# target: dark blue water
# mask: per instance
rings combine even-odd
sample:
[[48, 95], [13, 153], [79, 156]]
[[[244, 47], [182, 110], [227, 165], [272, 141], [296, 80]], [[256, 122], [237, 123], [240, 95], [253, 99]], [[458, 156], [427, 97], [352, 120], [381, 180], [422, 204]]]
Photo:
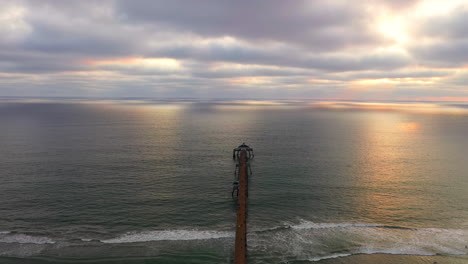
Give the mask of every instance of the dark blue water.
[[311, 261], [332, 257], [366, 253], [459, 255], [467, 253], [468, 235], [468, 159], [464, 151], [468, 148], [468, 113], [462, 105], [293, 102], [95, 101], [41, 101], [3, 100], [0, 104], [0, 254], [6, 260], [57, 262], [153, 263], [227, 263], [232, 262], [236, 203], [229, 195], [236, 165], [232, 159], [232, 149], [244, 141], [254, 148], [256, 156], [252, 163], [253, 174], [249, 183], [248, 235], [249, 259], [250, 263], [273, 263]]

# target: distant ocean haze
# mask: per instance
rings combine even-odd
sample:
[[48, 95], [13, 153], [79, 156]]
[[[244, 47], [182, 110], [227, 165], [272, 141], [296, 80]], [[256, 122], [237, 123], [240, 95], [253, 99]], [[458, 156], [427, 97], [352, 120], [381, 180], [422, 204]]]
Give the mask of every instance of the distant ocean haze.
[[461, 104], [402, 102], [398, 103], [295, 101], [98, 100], [40, 100], [2, 99], [0, 105], [0, 261], [48, 263], [64, 259], [70, 262], [96, 261], [107, 258], [132, 262], [179, 263], [189, 260], [195, 263], [230, 263], [233, 259], [236, 212], [236, 200], [230, 198], [235, 165], [231, 150], [244, 142], [255, 149], [255, 158], [251, 164], [253, 175], [249, 178], [248, 219], [248, 239], [249, 263], [308, 262], [340, 257], [345, 258], [360, 254], [390, 254], [466, 256], [468, 240], [468, 159], [465, 152], [468, 147], [468, 106]]

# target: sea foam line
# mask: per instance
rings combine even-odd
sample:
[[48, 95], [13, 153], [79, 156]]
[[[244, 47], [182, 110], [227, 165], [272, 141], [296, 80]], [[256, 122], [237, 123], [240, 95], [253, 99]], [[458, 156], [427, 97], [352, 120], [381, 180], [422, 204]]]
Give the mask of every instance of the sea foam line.
[[433, 256], [437, 255], [437, 254], [425, 252], [399, 252], [393, 251], [379, 250], [375, 250], [377, 251], [372, 251], [360, 252], [344, 254], [335, 254], [326, 256], [318, 257], [311, 258], [307, 259], [308, 261], [317, 262], [322, 260], [340, 258], [347, 257], [355, 255], [366, 255], [379, 254], [400, 255], [404, 255], [429, 256]]
[[326, 256], [320, 257], [318, 257], [307, 259], [309, 261], [315, 262], [327, 259], [332, 259], [336, 258], [352, 256], [354, 254], [335, 254]]
[[101, 242], [114, 244], [115, 243], [131, 243], [142, 242], [172, 240], [203, 240], [212, 239], [227, 238], [234, 237], [234, 233], [225, 231], [211, 231], [189, 230], [163, 230], [159, 231], [149, 231], [137, 233], [128, 233], [116, 238], [101, 240]]
[[5, 232], [0, 233], [0, 243], [10, 243], [31, 244], [53, 244], [56, 242], [55, 241], [48, 237], [42, 236], [32, 236], [24, 234], [20, 234], [12, 233], [8, 231], [3, 231]]
[[357, 227], [384, 227], [386, 226], [372, 224], [368, 224], [350, 223], [316, 223], [307, 221], [303, 221], [299, 224], [295, 225], [289, 225], [290, 228], [295, 229], [301, 230], [302, 229], [325, 229], [336, 228]]
[[397, 229], [410, 230], [414, 230], [416, 229], [406, 227], [396, 226], [384, 225], [364, 223], [317, 223], [309, 221], [303, 220], [298, 224], [288, 224], [288, 223], [283, 226], [283, 228], [285, 227], [294, 229], [298, 230], [307, 229], [326, 229], [339, 228], [360, 227], [378, 228]]

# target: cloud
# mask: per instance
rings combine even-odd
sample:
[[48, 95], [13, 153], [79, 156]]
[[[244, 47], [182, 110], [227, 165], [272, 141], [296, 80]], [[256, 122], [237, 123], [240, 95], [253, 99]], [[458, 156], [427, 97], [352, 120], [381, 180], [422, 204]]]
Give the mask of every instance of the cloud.
[[78, 71], [89, 70], [82, 65], [75, 62], [76, 58], [72, 56], [57, 56], [56, 54], [38, 53], [16, 49], [0, 49], [0, 72], [7, 73], [36, 73], [55, 72]]
[[0, 35], [2, 36], [0, 39], [0, 45], [10, 45], [19, 41], [26, 35], [31, 32], [30, 26], [26, 23], [25, 19], [27, 12], [26, 8], [11, 1], [5, 1], [2, 5], [2, 9], [0, 9]]
[[464, 40], [452, 41], [446, 41], [417, 46], [412, 48], [415, 56], [428, 65], [433, 65], [443, 67], [456, 67], [463, 66], [468, 64], [468, 39], [462, 39]]
[[17, 94], [75, 96], [136, 96], [241, 97], [245, 94], [257, 97], [337, 97], [350, 94], [356, 98], [372, 98], [380, 94], [394, 98], [403, 96], [416, 97], [425, 93], [432, 96], [448, 90], [454, 96], [467, 96], [468, 91], [462, 89], [464, 77], [458, 73], [468, 60], [467, 9], [466, 4], [452, 0], [444, 1], [443, 5], [436, 1], [399, 1], [382, 0], [351, 2], [336, 0], [291, 1], [275, 0], [232, 1], [202, 0], [189, 1], [137, 0], [70, 1], [0, 0], [0, 96]]
[[468, 23], [468, 5], [464, 4], [456, 4], [448, 12], [433, 15], [426, 17], [420, 21], [414, 32], [414, 34], [421, 40], [414, 43], [410, 48], [411, 53], [423, 64], [447, 67], [457, 67], [467, 65], [468, 61], [468, 29], [466, 26]]
[[224, 63], [219, 63], [208, 65], [200, 63], [190, 65], [193, 76], [204, 78], [231, 78], [244, 77], [267, 76], [271, 77], [280, 76], [310, 76], [316, 74], [316, 71], [298, 68], [283, 67], [263, 65], [256, 65], [252, 64], [248, 65], [242, 64], [228, 63], [222, 62]]
[[152, 1], [148, 0], [141, 0], [137, 1], [117, 1], [117, 8], [119, 16], [124, 21], [130, 23], [144, 23], [152, 25], [159, 25], [167, 30], [193, 34], [211, 38], [216, 37], [229, 36], [240, 39], [257, 41], [262, 40], [306, 46], [312, 50], [334, 50], [347, 47], [372, 44], [380, 42], [367, 27], [368, 20], [365, 14], [366, 10], [352, 4], [341, 1], [298, 1], [288, 2], [280, 0], [228, 1], [205, 0], [191, 1], [175, 0], [170, 2], [161, 0]]
[[428, 17], [418, 26], [419, 33], [423, 35], [428, 36], [435, 39], [464, 39], [468, 37], [468, 29], [466, 26], [468, 22], [468, 5], [459, 5], [450, 12], [445, 14], [440, 14]]
[[259, 64], [301, 68], [312, 69], [319, 69], [329, 71], [343, 71], [369, 69], [390, 69], [399, 68], [408, 65], [410, 58], [404, 53], [392, 51], [378, 52], [367, 52], [360, 54], [351, 54], [343, 52], [339, 53], [316, 53], [306, 49], [277, 44], [260, 46], [230, 37], [206, 40], [201, 43], [194, 42], [181, 44], [181, 43], [169, 46], [155, 47], [152, 52], [152, 55], [162, 57], [167, 56], [182, 59], [194, 59], [204, 61], [225, 61], [234, 63]]
[[[35, 2], [34, 12], [31, 11], [26, 20], [32, 29], [30, 33], [17, 46], [25, 50], [52, 53], [79, 54], [89, 56], [108, 56], [127, 55], [138, 51], [139, 42], [134, 40], [139, 38], [141, 33], [131, 28], [127, 28], [117, 24], [111, 10], [105, 18], [98, 16], [101, 6], [87, 5], [79, 4], [76, 8], [71, 8], [63, 4], [39, 4]], [[80, 8], [85, 5], [88, 8]], [[106, 8], [112, 10], [110, 6]]]
[[466, 89], [468, 82], [468, 70], [466, 69], [462, 69], [464, 70], [458, 70], [455, 74], [450, 77], [452, 78], [447, 78], [443, 83], [445, 87], [451, 88], [453, 89], [457, 89], [457, 90], [461, 88], [466, 90], [467, 88]]
[[404, 68], [394, 71], [374, 71], [376, 70], [368, 71], [364, 71], [352, 72], [345, 74], [341, 74], [335, 77], [335, 79], [346, 81], [364, 79], [417, 79], [436, 78], [440, 78], [447, 77], [455, 73], [453, 70], [447, 70], [437, 69], [433, 70], [429, 69], [422, 69]]

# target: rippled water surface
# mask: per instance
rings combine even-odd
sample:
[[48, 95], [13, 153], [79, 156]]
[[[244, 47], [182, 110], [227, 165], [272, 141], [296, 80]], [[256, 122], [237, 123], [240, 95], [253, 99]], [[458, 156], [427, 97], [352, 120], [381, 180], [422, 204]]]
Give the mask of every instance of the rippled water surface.
[[243, 142], [254, 148], [253, 173], [249, 180], [248, 248], [250, 263], [306, 262], [361, 253], [377, 253], [431, 255], [459, 255], [467, 253], [468, 235], [468, 155], [468, 115], [465, 105], [418, 104], [382, 104], [327, 102], [262, 102], [126, 101], [40, 101], [2, 100], [0, 105], [0, 255], [5, 259], [48, 261], [113, 261], [169, 263], [228, 263], [232, 261], [236, 203], [229, 195], [235, 166], [231, 150]]

